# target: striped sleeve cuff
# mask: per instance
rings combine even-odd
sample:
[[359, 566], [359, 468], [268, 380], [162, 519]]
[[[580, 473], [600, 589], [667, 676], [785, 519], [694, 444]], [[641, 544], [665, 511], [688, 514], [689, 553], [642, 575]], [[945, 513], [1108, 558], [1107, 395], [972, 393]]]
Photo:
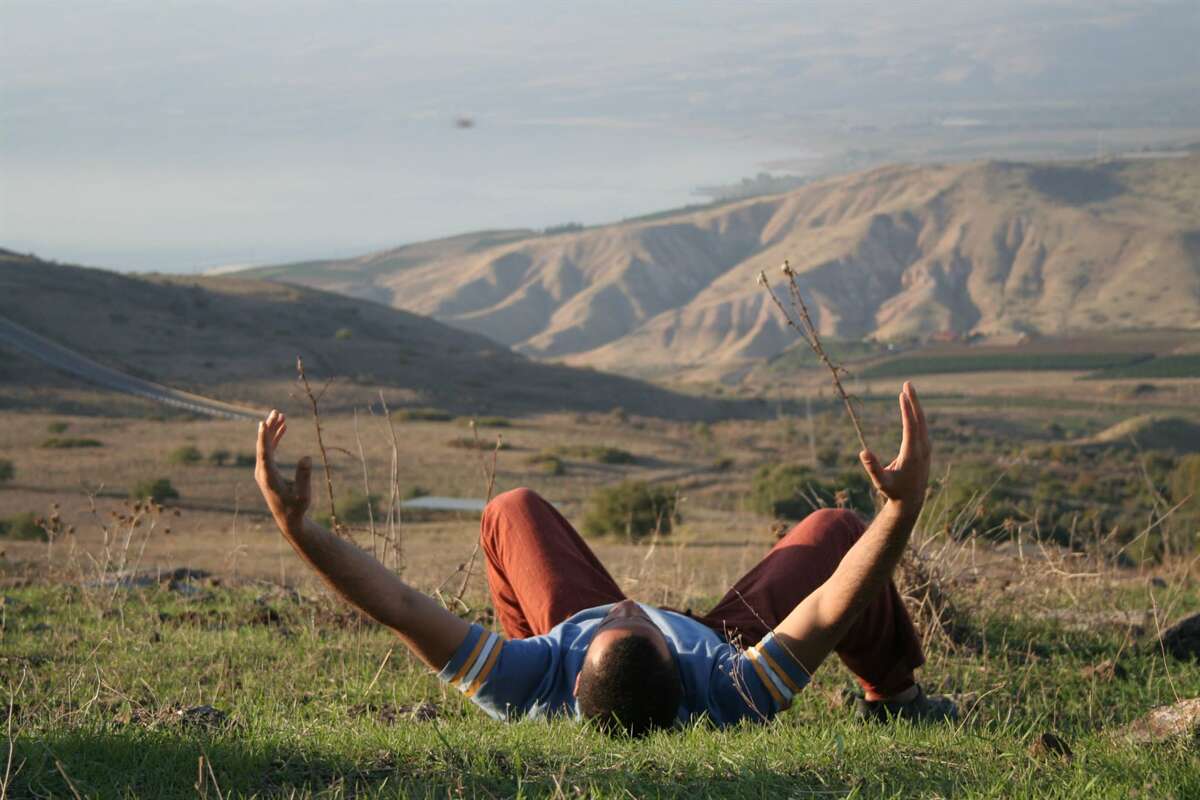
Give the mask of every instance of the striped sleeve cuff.
[[788, 708], [793, 698], [808, 682], [810, 677], [808, 673], [784, 648], [772, 631], [755, 646], [746, 650], [745, 654], [758, 678], [780, 710]]
[[440, 679], [456, 687], [468, 697], [472, 697], [486, 682], [497, 662], [504, 642], [499, 635], [488, 631], [478, 624], [473, 624], [468, 635], [455, 654], [438, 675]]

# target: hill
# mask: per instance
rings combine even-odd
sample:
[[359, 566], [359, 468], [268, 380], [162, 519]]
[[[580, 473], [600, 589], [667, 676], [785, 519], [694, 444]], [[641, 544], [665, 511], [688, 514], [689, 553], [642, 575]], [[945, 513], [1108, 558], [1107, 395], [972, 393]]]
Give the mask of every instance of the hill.
[[553, 236], [520, 236], [496, 245], [479, 236], [470, 249], [445, 240], [349, 260], [268, 268], [258, 275], [379, 299], [489, 337], [530, 355], [636, 374], [729, 371], [774, 355], [795, 342], [753, 281], [760, 268], [773, 271], [786, 257], [796, 268], [822, 333], [846, 339], [870, 337], [891, 341], [942, 336], [1076, 335], [1103, 329], [1200, 328], [1200, 154], [1191, 157], [1038, 164], [990, 162], [936, 166], [895, 166], [819, 181], [790, 192]]
[[[270, 406], [293, 389], [296, 356], [301, 355], [315, 380], [340, 379], [325, 400], [332, 407], [365, 404], [383, 387], [395, 405], [430, 405], [459, 414], [486, 412], [520, 413], [552, 410], [607, 411], [619, 406], [631, 412], [661, 417], [704, 417], [731, 405], [677, 394], [632, 379], [564, 366], [537, 363], [489, 340], [404, 311], [309, 288], [229, 276], [190, 278], [160, 276], [132, 277], [101, 270], [59, 264], [0, 250], [0, 315], [111, 370], [213, 399], [256, 407]], [[74, 385], [50, 366], [11, 351], [0, 352], [0, 388]]]

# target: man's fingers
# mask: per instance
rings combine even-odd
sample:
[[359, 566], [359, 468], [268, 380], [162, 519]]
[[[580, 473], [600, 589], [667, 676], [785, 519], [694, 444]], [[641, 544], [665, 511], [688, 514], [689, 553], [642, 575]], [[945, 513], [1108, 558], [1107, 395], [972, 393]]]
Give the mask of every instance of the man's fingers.
[[910, 402], [913, 408], [915, 416], [917, 432], [920, 440], [925, 447], [925, 449], [929, 449], [929, 434], [926, 419], [919, 398], [915, 389], [911, 382], [906, 382], [905, 386], [908, 392]]
[[277, 449], [281, 441], [287, 430], [286, 421], [282, 421], [278, 426], [272, 438], [272, 450]]
[[876, 489], [882, 489], [883, 485], [883, 470], [876, 456], [868, 450], [860, 451], [859, 458]]
[[260, 422], [258, 428], [258, 434], [256, 446], [256, 458], [259, 465], [265, 465], [268, 457], [268, 430], [266, 422]]
[[[915, 429], [915, 419], [911, 404], [906, 391], [902, 391], [899, 396], [899, 402], [902, 420], [902, 439], [899, 452], [901, 459], [910, 455], [915, 437], [919, 435]], [[907, 382], [904, 386], [907, 390]]]

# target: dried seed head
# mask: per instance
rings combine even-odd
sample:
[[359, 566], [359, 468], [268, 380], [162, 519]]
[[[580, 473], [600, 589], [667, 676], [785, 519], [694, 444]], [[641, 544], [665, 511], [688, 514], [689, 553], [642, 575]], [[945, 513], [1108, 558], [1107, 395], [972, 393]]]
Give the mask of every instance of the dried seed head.
[[757, 282], [760, 286], [767, 287], [768, 285], [768, 280], [765, 274], [765, 272], [760, 270], [757, 277]]
[[794, 274], [789, 262], [786, 259], [781, 267], [781, 271], [784, 275], [791, 276]]

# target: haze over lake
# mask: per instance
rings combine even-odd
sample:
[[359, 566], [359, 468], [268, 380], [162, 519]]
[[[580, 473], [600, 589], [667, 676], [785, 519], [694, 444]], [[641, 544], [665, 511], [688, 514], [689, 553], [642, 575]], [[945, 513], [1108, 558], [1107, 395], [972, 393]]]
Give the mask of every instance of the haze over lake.
[[1194, 141], [1200, 127], [1197, 7], [1191, 2], [1016, 2], [999, 9], [982, 2], [923, 2], [885, 9], [854, 3], [650, 3], [596, 8], [538, 0], [510, 6], [480, 2], [414, 3], [110, 3], [9, 1], [0, 10], [0, 176], [0, 242], [49, 257], [123, 269], [177, 271], [340, 255], [473, 229], [603, 222], [697, 201], [696, 186], [735, 181], [765, 168], [799, 174], [905, 159], [1058, 156]]

